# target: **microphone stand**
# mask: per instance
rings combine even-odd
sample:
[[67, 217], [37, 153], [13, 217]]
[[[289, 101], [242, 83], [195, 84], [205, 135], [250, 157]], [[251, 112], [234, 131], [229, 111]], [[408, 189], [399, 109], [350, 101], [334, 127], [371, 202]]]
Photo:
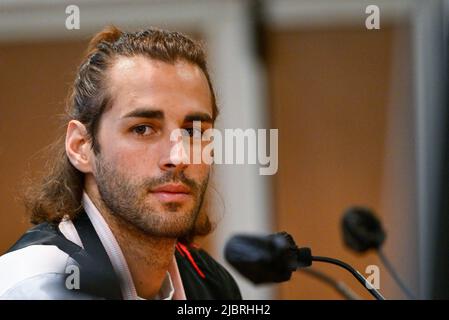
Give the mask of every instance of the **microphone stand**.
[[325, 283], [329, 285], [339, 293], [343, 297], [348, 300], [360, 300], [361, 298], [348, 287], [343, 281], [339, 281], [334, 279], [326, 274], [318, 270], [311, 268], [304, 268], [298, 270]]
[[396, 283], [410, 300], [416, 300], [416, 297], [411, 291], [403, 282], [400, 277], [397, 273], [394, 268], [381, 249], [380, 248], [376, 251], [381, 261], [388, 271]]

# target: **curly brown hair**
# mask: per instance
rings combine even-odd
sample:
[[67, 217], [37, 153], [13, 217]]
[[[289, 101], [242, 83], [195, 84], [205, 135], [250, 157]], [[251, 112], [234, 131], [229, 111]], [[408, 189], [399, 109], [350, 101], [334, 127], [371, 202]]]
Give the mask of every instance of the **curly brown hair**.
[[[96, 138], [99, 120], [104, 111], [111, 106], [111, 98], [106, 87], [106, 81], [107, 71], [118, 57], [131, 57], [139, 55], [168, 63], [174, 63], [179, 60], [183, 60], [199, 67], [204, 72], [211, 92], [214, 122], [218, 114], [215, 95], [206, 64], [206, 55], [202, 44], [178, 32], [174, 32], [153, 28], [136, 32], [124, 32], [113, 26], [107, 26], [93, 37], [90, 42], [86, 53], [78, 69], [75, 80], [69, 92], [66, 107], [66, 121], [77, 120], [85, 125], [95, 154], [100, 153], [100, 147]], [[31, 215], [30, 221], [34, 224], [43, 222], [58, 223], [65, 215], [73, 220], [82, 209], [81, 201], [84, 185], [84, 174], [76, 169], [70, 162], [66, 154], [64, 141], [66, 137], [62, 136], [55, 142], [49, 168], [42, 180], [30, 186], [25, 195], [25, 205], [27, 210]], [[211, 232], [212, 226], [206, 213], [199, 215], [196, 225], [190, 236], [186, 237], [184, 242], [188, 242], [198, 235], [205, 235]]]

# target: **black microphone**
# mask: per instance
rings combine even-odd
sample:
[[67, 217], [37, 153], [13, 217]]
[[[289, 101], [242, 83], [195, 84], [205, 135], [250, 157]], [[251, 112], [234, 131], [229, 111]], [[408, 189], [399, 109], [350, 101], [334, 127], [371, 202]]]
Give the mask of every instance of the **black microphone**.
[[346, 210], [342, 219], [341, 226], [344, 242], [347, 247], [358, 253], [364, 253], [370, 250], [375, 250], [384, 265], [396, 283], [401, 289], [404, 294], [410, 299], [416, 299], [415, 295], [412, 292], [403, 282], [386, 256], [383, 252], [382, 247], [386, 238], [386, 233], [380, 221], [376, 216], [373, 211], [365, 207], [355, 206]]
[[292, 237], [284, 232], [266, 236], [257, 236], [237, 235], [231, 238], [227, 243], [225, 247], [225, 259], [244, 276], [256, 284], [264, 283], [281, 282], [287, 281], [291, 278], [291, 274], [300, 267], [306, 267], [311, 265], [311, 251], [307, 248], [298, 249]]
[[355, 251], [361, 253], [365, 252], [371, 249], [379, 249], [383, 244], [386, 238], [386, 234], [379, 219], [374, 214], [370, 209], [362, 207], [351, 207], [345, 211], [341, 224], [344, 243], [350, 248]]
[[[299, 260], [303, 268], [311, 265], [311, 253], [307, 248], [303, 249], [298, 249], [294, 241], [290, 235], [286, 233], [277, 233], [279, 234], [259, 237], [236, 236], [231, 239], [227, 244], [225, 251], [225, 256], [228, 261], [232, 261], [232, 265], [249, 280], [256, 284], [265, 283], [276, 283], [286, 281], [290, 279], [292, 272], [297, 270], [297, 264]], [[306, 274], [331, 286], [345, 298], [354, 300], [359, 298], [343, 282], [334, 280], [322, 272], [308, 268], [302, 269]]]
[[329, 263], [342, 267], [348, 271], [378, 300], [384, 300], [384, 298], [360, 273], [349, 265], [339, 260], [331, 258], [318, 256], [312, 256], [311, 248], [298, 248], [291, 235], [285, 232], [264, 236], [235, 235], [227, 243], [225, 247], [225, 258], [236, 270], [255, 284], [286, 281], [290, 279], [292, 273], [298, 269], [311, 266], [312, 261], [317, 261]]

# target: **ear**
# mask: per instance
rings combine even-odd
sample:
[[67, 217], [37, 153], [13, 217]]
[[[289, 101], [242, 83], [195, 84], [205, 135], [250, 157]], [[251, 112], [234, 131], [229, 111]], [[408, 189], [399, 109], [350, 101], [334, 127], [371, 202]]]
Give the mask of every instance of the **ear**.
[[73, 166], [83, 173], [87, 173], [92, 172], [94, 156], [89, 137], [87, 131], [86, 127], [79, 121], [75, 120], [71, 120], [68, 124], [65, 143], [66, 153], [69, 159]]

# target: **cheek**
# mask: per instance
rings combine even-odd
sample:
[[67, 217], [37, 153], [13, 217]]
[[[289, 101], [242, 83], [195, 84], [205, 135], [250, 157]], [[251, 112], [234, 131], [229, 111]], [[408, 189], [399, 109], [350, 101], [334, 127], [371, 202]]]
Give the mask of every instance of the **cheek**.
[[187, 176], [192, 178], [196, 180], [197, 181], [201, 181], [205, 179], [208, 175], [210, 171], [211, 166], [207, 164], [199, 164], [195, 165], [190, 165], [188, 169], [186, 171]]
[[129, 174], [136, 173], [137, 175], [147, 173], [151, 171], [157, 164], [157, 159], [154, 155], [158, 153], [152, 151], [150, 147], [145, 148], [132, 146], [128, 144], [123, 144], [117, 143], [111, 146], [108, 153], [108, 157], [113, 164], [122, 172]]

